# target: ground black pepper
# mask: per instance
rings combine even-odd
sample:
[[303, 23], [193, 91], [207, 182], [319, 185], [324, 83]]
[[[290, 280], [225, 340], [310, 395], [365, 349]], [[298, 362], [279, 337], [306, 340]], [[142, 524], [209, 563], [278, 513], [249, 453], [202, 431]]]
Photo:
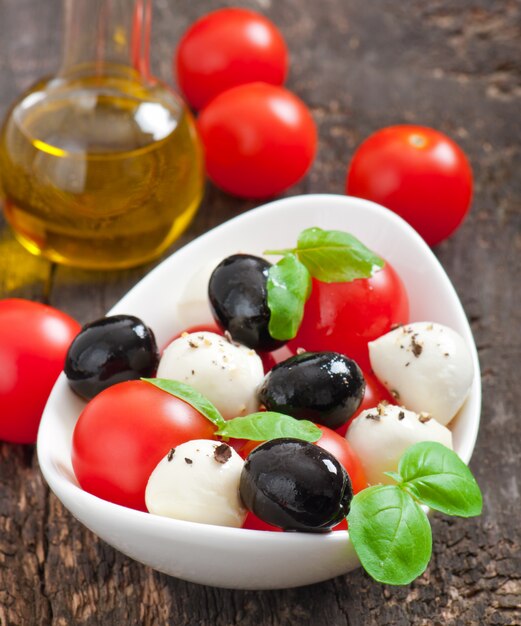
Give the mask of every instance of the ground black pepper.
[[232, 452], [231, 447], [224, 442], [215, 448], [214, 453], [214, 457], [215, 461], [219, 463], [224, 464], [231, 458]]
[[418, 358], [421, 354], [423, 350], [423, 346], [417, 341], [416, 337], [418, 336], [417, 334], [413, 334], [411, 338], [411, 349], [414, 356]]

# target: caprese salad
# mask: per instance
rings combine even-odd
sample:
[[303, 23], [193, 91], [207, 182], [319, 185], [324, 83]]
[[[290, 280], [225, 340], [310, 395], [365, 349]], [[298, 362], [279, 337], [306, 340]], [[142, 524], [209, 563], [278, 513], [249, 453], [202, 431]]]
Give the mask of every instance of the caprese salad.
[[[74, 429], [71, 460], [79, 484], [86, 491], [117, 504], [181, 520], [270, 531], [326, 532], [349, 525], [350, 536], [365, 568], [376, 580], [403, 585], [424, 571], [430, 555], [430, 527], [420, 503], [447, 513], [466, 516], [480, 514], [481, 494], [468, 469], [453, 452], [450, 424], [468, 395], [474, 375], [471, 355], [462, 337], [452, 329], [431, 321], [409, 323], [406, 289], [393, 267], [348, 233], [311, 228], [303, 230], [294, 248], [266, 251], [262, 257], [240, 252], [221, 260], [211, 269], [209, 280], [191, 292], [191, 303], [208, 298], [214, 321], [203, 327], [187, 328], [159, 353], [152, 329], [133, 316], [119, 315], [100, 319], [84, 327], [68, 349], [65, 372], [71, 388], [88, 402]], [[406, 556], [411, 531], [424, 549]], [[384, 539], [395, 522], [392, 551]], [[280, 258], [274, 265], [266, 258], [272, 254]], [[451, 480], [443, 478], [451, 466]], [[395, 521], [390, 510], [401, 512]], [[387, 563], [392, 552], [395, 563]]]

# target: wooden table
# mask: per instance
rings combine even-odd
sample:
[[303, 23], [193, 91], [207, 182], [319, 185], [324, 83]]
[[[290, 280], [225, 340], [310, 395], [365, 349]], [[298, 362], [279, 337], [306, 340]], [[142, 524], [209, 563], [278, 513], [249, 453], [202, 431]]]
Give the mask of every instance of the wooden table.
[[[361, 571], [306, 588], [260, 592], [227, 591], [195, 585], [161, 575], [117, 553], [76, 522], [48, 490], [39, 472], [34, 447], [0, 444], [0, 625], [77, 624], [273, 625], [521, 624], [521, 619], [520, 392], [521, 160], [520, 154], [521, 72], [520, 0], [378, 0], [245, 0], [242, 4], [265, 12], [281, 27], [293, 54], [289, 84], [310, 106], [320, 130], [320, 152], [310, 175], [288, 194], [315, 192], [343, 193], [346, 165], [359, 141], [378, 128], [400, 122], [418, 123], [436, 127], [454, 137], [470, 157], [476, 180], [472, 213], [458, 233], [435, 250], [458, 291], [470, 320], [480, 353], [484, 396], [481, 431], [471, 466], [484, 491], [485, 509], [482, 518], [465, 521], [433, 515], [434, 554], [426, 574], [408, 587], [395, 588], [376, 585]], [[24, 252], [1, 221], [0, 240], [0, 297], [15, 296], [50, 302], [83, 322], [99, 317], [151, 268], [115, 273], [84, 272], [51, 265]], [[60, 0], [0, 0], [0, 113], [33, 80], [56, 69], [59, 53]], [[171, 52], [181, 32], [196, 17], [223, 4], [214, 0], [195, 2], [155, 0], [154, 55], [156, 73], [169, 81]], [[254, 205], [233, 199], [209, 186], [199, 215], [179, 245]]]

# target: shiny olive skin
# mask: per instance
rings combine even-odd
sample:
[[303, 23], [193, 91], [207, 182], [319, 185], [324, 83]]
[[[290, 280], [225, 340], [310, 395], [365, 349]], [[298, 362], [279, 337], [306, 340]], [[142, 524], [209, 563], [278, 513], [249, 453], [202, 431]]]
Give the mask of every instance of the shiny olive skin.
[[208, 291], [212, 313], [217, 323], [224, 329], [228, 331], [234, 340], [253, 349], [263, 351], [271, 351], [283, 345], [286, 342], [275, 340], [270, 336], [268, 328], [270, 317], [270, 313], [267, 303], [267, 286], [268, 272], [271, 265], [268, 261], [256, 256], [243, 254], [237, 254], [228, 257], [219, 263], [210, 277]]
[[159, 362], [159, 354], [154, 334], [138, 317], [126, 315], [117, 315], [102, 318], [84, 326], [70, 346], [66, 358], [64, 371], [70, 386], [79, 396], [89, 400], [105, 389], [117, 383], [154, 376]]
[[361, 370], [355, 361], [341, 354], [333, 352], [306, 352], [290, 358], [276, 365], [266, 376], [259, 390], [259, 400], [268, 410], [283, 413], [299, 419], [306, 419], [334, 429], [339, 428], [349, 420], [361, 404], [365, 390], [365, 381]]
[[327, 532], [347, 516], [353, 496], [350, 478], [345, 470], [335, 457], [320, 447], [299, 439], [281, 438], [268, 441], [254, 449], [247, 458], [241, 474], [240, 483], [240, 495], [245, 506], [264, 522], [286, 530], [312, 532]]

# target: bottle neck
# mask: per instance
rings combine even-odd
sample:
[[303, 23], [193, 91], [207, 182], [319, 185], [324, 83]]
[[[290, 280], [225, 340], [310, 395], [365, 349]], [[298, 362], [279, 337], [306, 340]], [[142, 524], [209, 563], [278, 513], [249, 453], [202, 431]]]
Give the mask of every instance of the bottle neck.
[[65, 32], [63, 57], [59, 75], [64, 76], [73, 76], [119, 74], [127, 75], [136, 74], [147, 80], [151, 80], [149, 62], [151, 15], [151, 0], [64, 0], [65, 14]]

